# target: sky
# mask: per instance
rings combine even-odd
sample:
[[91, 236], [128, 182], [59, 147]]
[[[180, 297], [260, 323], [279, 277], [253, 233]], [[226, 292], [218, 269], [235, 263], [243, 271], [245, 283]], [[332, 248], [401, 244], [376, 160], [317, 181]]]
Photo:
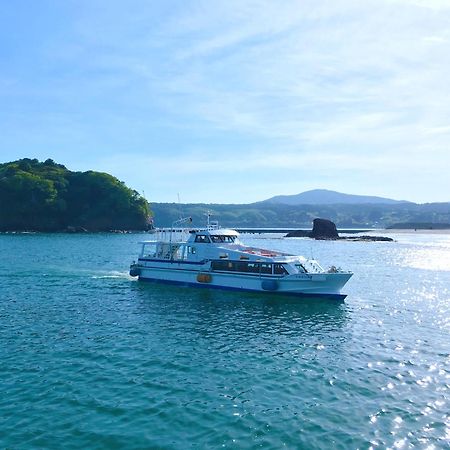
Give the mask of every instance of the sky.
[[111, 173], [153, 202], [214, 203], [250, 203], [282, 194], [295, 194], [312, 189], [329, 189], [352, 194], [373, 195], [418, 202], [450, 201], [450, 0], [247, 0], [38, 0], [0, 0], [0, 163], [25, 158], [52, 159], [72, 170], [95, 170]]

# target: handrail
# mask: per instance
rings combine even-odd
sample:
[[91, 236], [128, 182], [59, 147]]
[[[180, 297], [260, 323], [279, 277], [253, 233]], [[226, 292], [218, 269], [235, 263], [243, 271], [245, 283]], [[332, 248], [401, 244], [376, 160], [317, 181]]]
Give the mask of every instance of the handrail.
[[178, 225], [187, 222], [192, 223], [192, 217], [185, 217], [173, 222], [172, 225], [170, 233], [169, 242], [171, 245], [172, 241], [172, 236], [173, 230], [175, 225]]

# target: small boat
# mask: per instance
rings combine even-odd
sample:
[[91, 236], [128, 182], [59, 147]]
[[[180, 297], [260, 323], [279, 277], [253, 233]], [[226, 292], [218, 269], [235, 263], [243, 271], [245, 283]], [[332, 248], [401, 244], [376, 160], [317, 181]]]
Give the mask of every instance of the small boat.
[[247, 246], [240, 240], [239, 233], [234, 230], [219, 227], [218, 221], [210, 221], [208, 214], [207, 226], [203, 228], [181, 227], [182, 223], [191, 222], [191, 218], [181, 219], [168, 228], [154, 229], [155, 239], [141, 242], [142, 247], [137, 262], [133, 262], [130, 267], [130, 275], [144, 281], [151, 281], [163, 283], [241, 291], [272, 293], [302, 297], [322, 297], [342, 300], [347, 296], [340, 292], [353, 273], [333, 266], [326, 270], [322, 268], [316, 260], [277, 251]]

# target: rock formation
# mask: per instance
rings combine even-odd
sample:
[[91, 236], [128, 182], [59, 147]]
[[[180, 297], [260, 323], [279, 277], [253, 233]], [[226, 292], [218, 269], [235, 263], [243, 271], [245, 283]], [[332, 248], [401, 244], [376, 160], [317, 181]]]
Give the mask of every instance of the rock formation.
[[339, 237], [335, 224], [331, 221], [326, 219], [317, 218], [313, 220], [313, 227], [312, 231], [297, 230], [287, 234], [286, 237], [308, 237], [316, 239], [338, 239]]
[[326, 219], [317, 218], [313, 220], [313, 227], [312, 231], [297, 230], [289, 233], [284, 237], [307, 237], [319, 240], [340, 240], [363, 241], [393, 241], [393, 238], [378, 236], [367, 236], [369, 235], [359, 236], [343, 237], [339, 236], [335, 223]]
[[336, 227], [335, 223], [331, 221], [326, 219], [317, 218], [313, 220], [313, 228], [311, 234], [310, 232], [310, 237], [317, 239], [337, 239], [339, 236]]

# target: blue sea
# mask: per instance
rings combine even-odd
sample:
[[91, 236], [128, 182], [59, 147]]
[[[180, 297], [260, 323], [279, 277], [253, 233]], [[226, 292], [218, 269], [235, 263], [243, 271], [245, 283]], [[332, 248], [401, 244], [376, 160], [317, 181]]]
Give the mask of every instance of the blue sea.
[[274, 235], [243, 235], [248, 244], [312, 256], [326, 266], [335, 265], [355, 272], [344, 291], [348, 296], [345, 302], [291, 299], [269, 294], [249, 294], [157, 285], [138, 281], [128, 276], [128, 266], [138, 253], [138, 242], [149, 237], [144, 234], [0, 234], [0, 449], [287, 449], [450, 448], [450, 234], [407, 233], [390, 234], [396, 242], [313, 241], [308, 239], [283, 239]]

